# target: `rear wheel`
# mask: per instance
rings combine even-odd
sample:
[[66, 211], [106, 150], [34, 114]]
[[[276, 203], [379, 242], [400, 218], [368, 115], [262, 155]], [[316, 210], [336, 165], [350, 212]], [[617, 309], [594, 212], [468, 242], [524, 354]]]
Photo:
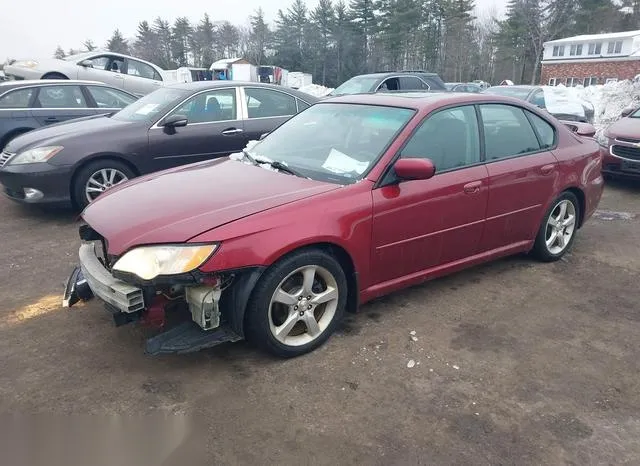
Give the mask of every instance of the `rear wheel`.
[[248, 340], [268, 351], [282, 357], [294, 357], [312, 351], [326, 341], [334, 331], [344, 313], [347, 297], [347, 282], [343, 269], [335, 258], [323, 251], [314, 249], [299, 252], [284, 258], [269, 268], [257, 284], [247, 308], [245, 327]]
[[73, 193], [73, 200], [78, 208], [82, 209], [104, 192], [121, 183], [135, 177], [135, 173], [125, 164], [116, 160], [108, 159], [103, 159], [92, 162], [81, 168], [76, 176], [72, 187]]
[[574, 240], [578, 225], [578, 221], [580, 213], [580, 209], [578, 200], [574, 194], [570, 192], [564, 192], [560, 197], [556, 199], [545, 216], [537, 236], [533, 250], [534, 255], [541, 260], [549, 262], [558, 260], [568, 251]]

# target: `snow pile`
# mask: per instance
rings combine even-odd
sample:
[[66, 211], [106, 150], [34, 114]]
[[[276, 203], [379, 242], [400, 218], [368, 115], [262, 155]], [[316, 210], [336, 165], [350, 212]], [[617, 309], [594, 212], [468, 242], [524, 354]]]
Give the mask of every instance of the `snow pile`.
[[315, 97], [321, 97], [325, 96], [331, 92], [334, 88], [328, 88], [320, 85], [314, 84], [303, 86], [298, 89], [301, 91], [311, 95]]

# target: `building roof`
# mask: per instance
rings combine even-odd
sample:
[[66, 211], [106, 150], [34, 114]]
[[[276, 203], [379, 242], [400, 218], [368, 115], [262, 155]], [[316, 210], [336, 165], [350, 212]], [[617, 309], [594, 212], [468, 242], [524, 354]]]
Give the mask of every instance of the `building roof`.
[[630, 31], [600, 34], [582, 35], [574, 36], [545, 42], [544, 45], [561, 44], [580, 42], [599, 41], [605, 41], [609, 40], [631, 38], [636, 36], [640, 36], [640, 30], [633, 30], [635, 31]]
[[237, 58], [233, 58], [221, 59], [214, 62], [209, 69], [213, 70], [214, 69], [220, 69], [227, 68], [229, 64], [230, 65], [240, 61], [245, 62], [247, 61], [245, 59], [236, 57]]

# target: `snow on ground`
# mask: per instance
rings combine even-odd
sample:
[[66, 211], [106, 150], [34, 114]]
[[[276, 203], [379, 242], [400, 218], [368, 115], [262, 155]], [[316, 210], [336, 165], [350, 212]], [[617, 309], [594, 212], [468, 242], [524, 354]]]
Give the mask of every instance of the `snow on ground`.
[[334, 88], [329, 88], [316, 84], [311, 84], [299, 88], [299, 90], [306, 93], [316, 97], [321, 97], [325, 96], [331, 92]]

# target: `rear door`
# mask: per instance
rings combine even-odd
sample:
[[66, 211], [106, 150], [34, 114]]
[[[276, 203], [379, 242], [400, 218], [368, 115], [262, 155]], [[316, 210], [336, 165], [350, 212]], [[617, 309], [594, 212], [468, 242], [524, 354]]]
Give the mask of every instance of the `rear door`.
[[136, 95], [145, 95], [161, 87], [163, 82], [160, 74], [152, 66], [137, 60], [127, 59], [126, 68], [126, 80], [124, 89]]
[[15, 131], [32, 129], [39, 126], [33, 119], [30, 107], [35, 96], [36, 87], [29, 87], [14, 89], [3, 93], [0, 97], [0, 152], [12, 137], [11, 134]]
[[481, 247], [482, 252], [532, 240], [537, 232], [544, 212], [554, 193], [554, 186], [558, 179], [557, 161], [551, 151], [555, 143], [556, 136], [554, 127], [533, 113], [518, 106], [498, 104], [482, 104], [480, 108], [485, 144], [485, 154], [489, 178], [489, 197], [486, 225]]
[[287, 93], [276, 90], [258, 87], [245, 87], [241, 89], [247, 117], [244, 123], [244, 134], [243, 136], [246, 141], [259, 139], [261, 135], [272, 131], [297, 113], [297, 105], [295, 97]]
[[47, 125], [62, 122], [72, 119], [96, 114], [96, 109], [91, 107], [84, 94], [80, 85], [56, 84], [39, 86], [32, 111], [33, 117], [37, 120], [40, 125]]
[[155, 123], [149, 130], [149, 152], [155, 163], [154, 169], [162, 169], [189, 163], [225, 156], [231, 153], [241, 151], [246, 145], [243, 122], [239, 116], [239, 88], [230, 87], [204, 91], [195, 94], [165, 116], [182, 115], [186, 117], [188, 121], [187, 127], [165, 128]]

